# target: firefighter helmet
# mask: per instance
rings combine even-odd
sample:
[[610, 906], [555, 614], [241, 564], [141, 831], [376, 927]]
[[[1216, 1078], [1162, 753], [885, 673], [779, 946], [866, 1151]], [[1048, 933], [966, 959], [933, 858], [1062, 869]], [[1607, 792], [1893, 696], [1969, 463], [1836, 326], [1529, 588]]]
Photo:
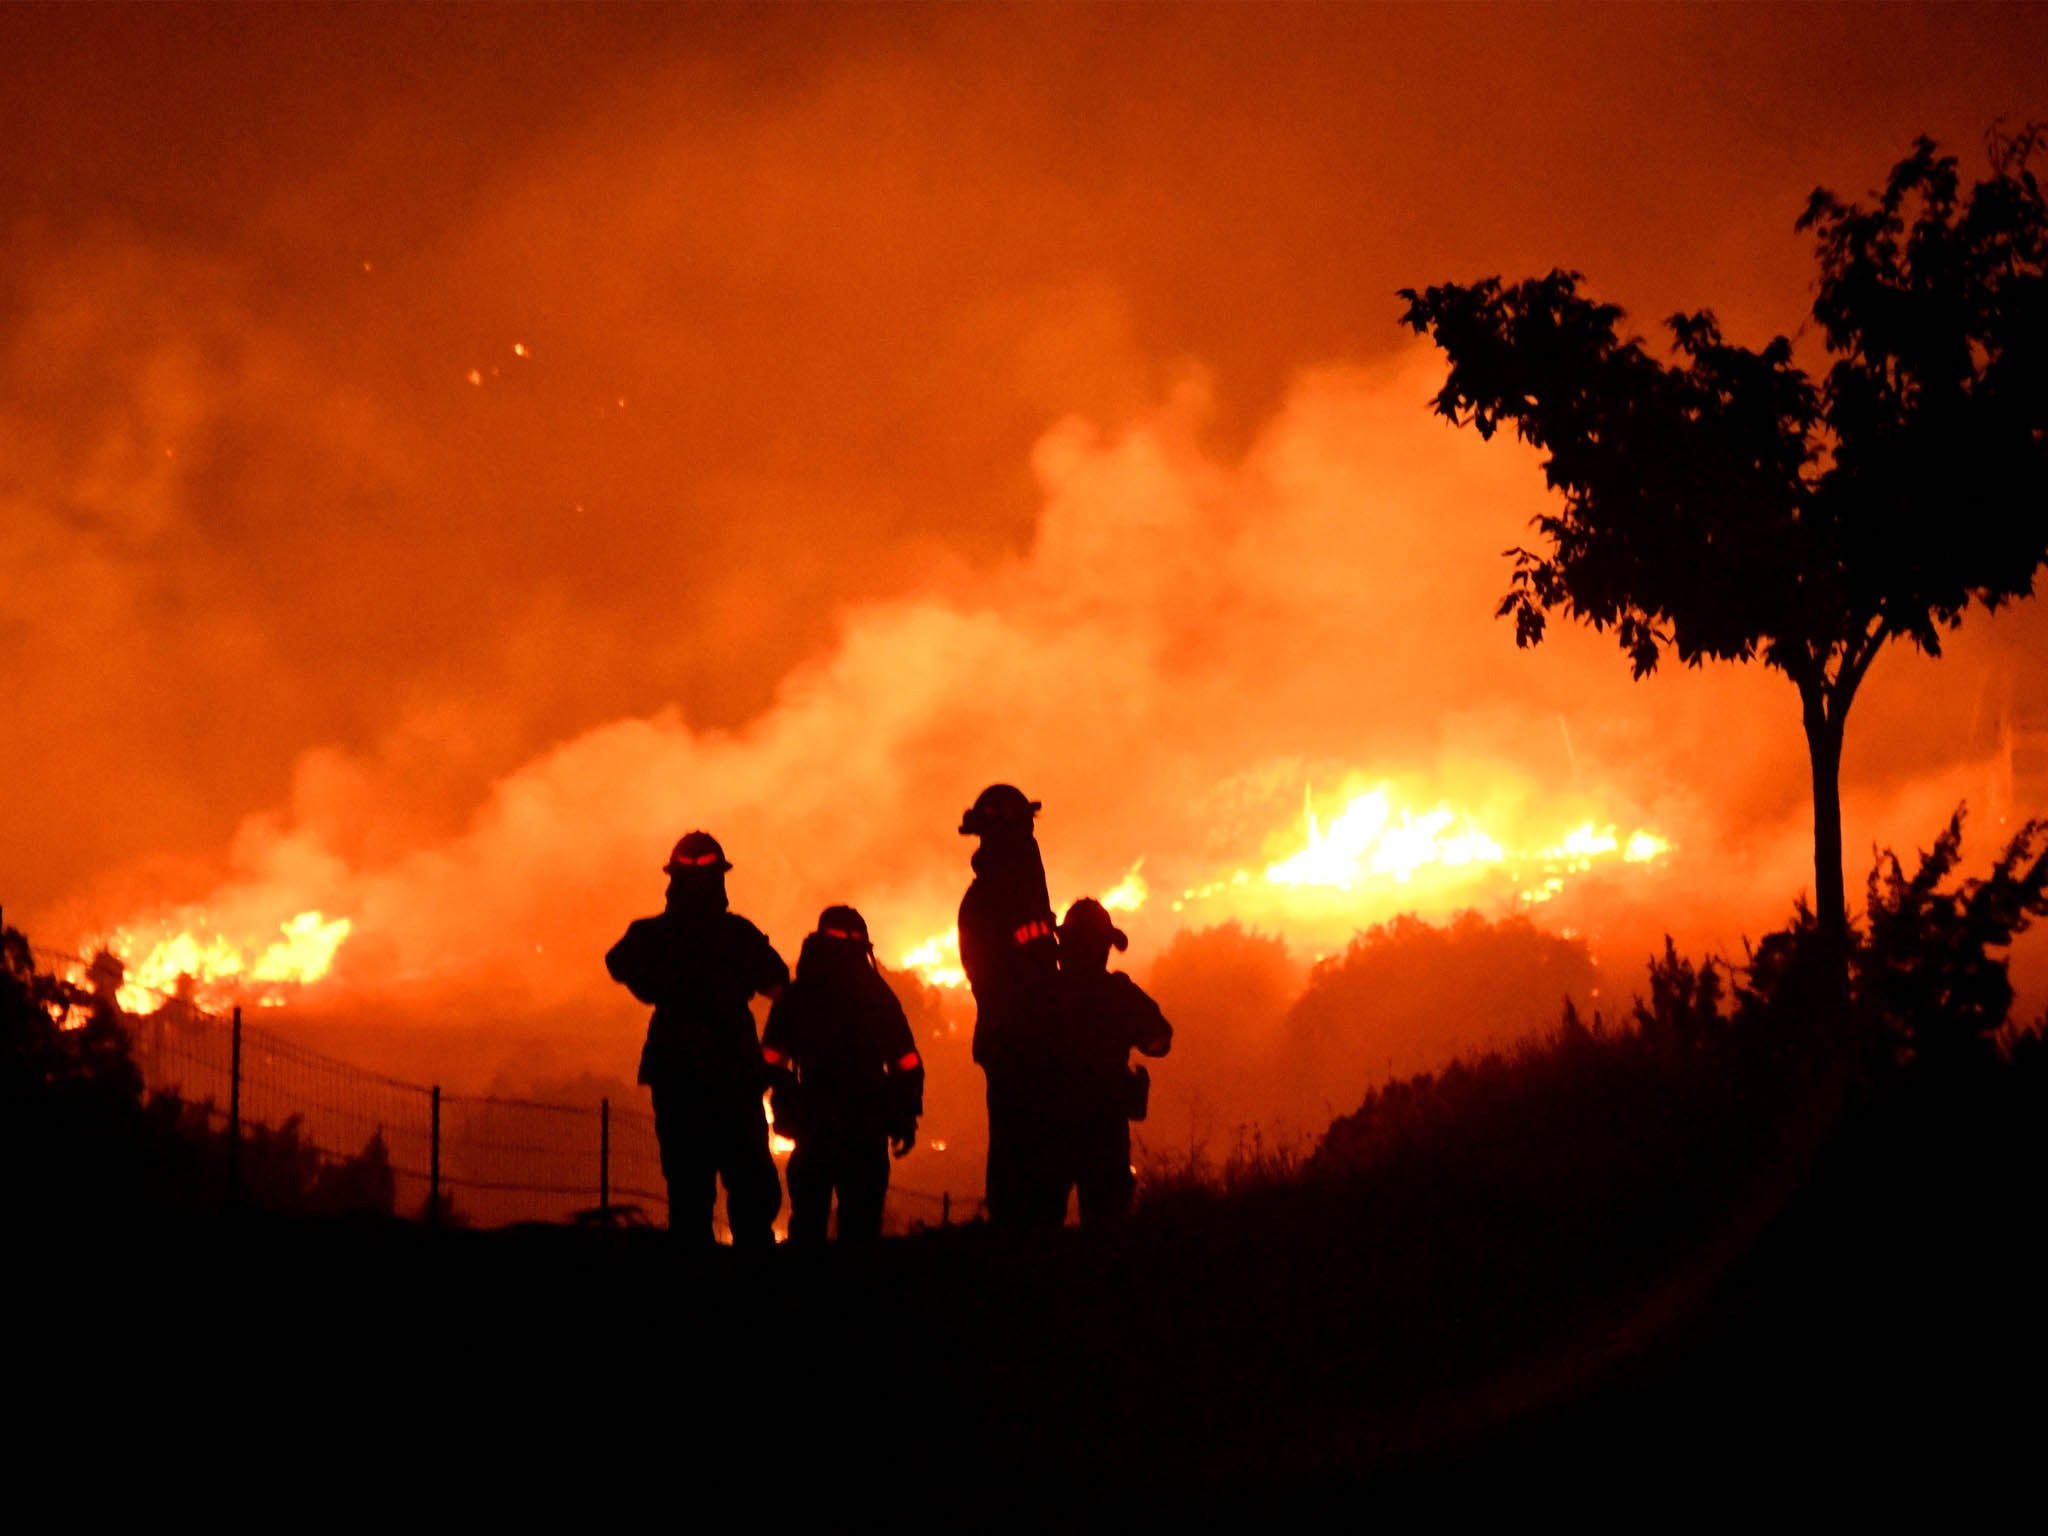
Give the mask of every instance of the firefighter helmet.
[[835, 905], [827, 908], [820, 915], [817, 926], [818, 934], [828, 938], [852, 942], [871, 950], [872, 944], [865, 920], [857, 910], [848, 905]]
[[1128, 936], [1115, 925], [1107, 909], [1093, 898], [1083, 897], [1070, 906], [1060, 927], [1060, 936], [1063, 942], [1071, 939], [1085, 942], [1091, 939], [1111, 946], [1120, 951], [1128, 948]]
[[699, 830], [690, 832], [676, 843], [664, 871], [671, 874], [704, 871], [724, 872], [732, 868], [717, 840], [708, 833]]
[[995, 825], [1020, 825], [1028, 829], [1041, 807], [1041, 802], [1028, 799], [1020, 789], [1008, 784], [994, 784], [982, 791], [970, 809], [965, 813], [959, 830], [962, 835], [981, 835]]

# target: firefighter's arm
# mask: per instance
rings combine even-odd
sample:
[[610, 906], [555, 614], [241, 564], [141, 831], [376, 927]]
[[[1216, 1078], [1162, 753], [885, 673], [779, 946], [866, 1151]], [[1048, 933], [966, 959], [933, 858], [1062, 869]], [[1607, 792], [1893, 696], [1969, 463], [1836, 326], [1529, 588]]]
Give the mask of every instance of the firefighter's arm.
[[753, 980], [754, 992], [772, 999], [778, 999], [789, 983], [790, 975], [788, 967], [766, 936], [757, 929], [758, 949]]
[[888, 994], [889, 1013], [884, 1035], [888, 1050], [887, 1073], [889, 1113], [889, 1133], [893, 1154], [899, 1158], [906, 1156], [914, 1147], [918, 1122], [922, 1118], [925, 1069], [899, 1001], [890, 990]]
[[761, 1047], [764, 1076], [770, 1098], [771, 1121], [783, 1135], [796, 1140], [800, 1118], [800, 1111], [794, 1047], [796, 1034], [788, 994], [784, 993], [775, 1001], [763, 1032]]
[[771, 1007], [761, 1040], [761, 1052], [764, 1063], [771, 1074], [793, 1072], [793, 1036], [792, 1009], [786, 993], [777, 998]]
[[957, 928], [958, 945], [962, 966], [971, 988], [976, 990], [977, 995], [991, 971], [990, 957], [982, 942], [978, 924], [969, 924], [963, 910], [962, 919]]
[[905, 1157], [914, 1148], [918, 1124], [923, 1112], [924, 1065], [915, 1051], [910, 1051], [893, 1063], [888, 1075], [890, 1123], [889, 1135], [894, 1156]]
[[625, 934], [607, 953], [605, 959], [607, 970], [614, 980], [626, 986], [635, 998], [644, 1004], [655, 1005], [660, 1001], [654, 993], [646, 961], [641, 925], [637, 922], [628, 928]]
[[1173, 1033], [1172, 1027], [1155, 1001], [1128, 977], [1117, 973], [1124, 983], [1125, 999], [1130, 1024], [1131, 1043], [1140, 1054], [1150, 1057], [1163, 1057], [1170, 1051]]

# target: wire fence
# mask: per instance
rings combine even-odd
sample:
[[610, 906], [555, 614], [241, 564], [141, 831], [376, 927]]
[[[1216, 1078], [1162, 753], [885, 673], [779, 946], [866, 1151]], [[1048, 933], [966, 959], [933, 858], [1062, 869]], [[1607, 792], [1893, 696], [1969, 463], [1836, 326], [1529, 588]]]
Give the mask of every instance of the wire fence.
[[[595, 1106], [457, 1093], [384, 1075], [307, 1047], [273, 1028], [199, 1007], [188, 998], [121, 985], [129, 1004], [144, 992], [146, 1008], [118, 1007], [134, 1061], [152, 1101], [178, 1103], [186, 1117], [226, 1137], [229, 1197], [263, 1204], [282, 1167], [300, 1177], [340, 1176], [351, 1168], [389, 1168], [393, 1213], [435, 1224], [498, 1226], [521, 1222], [600, 1224], [666, 1221], [668, 1202], [652, 1115], [600, 1100]], [[897, 1227], [951, 1223], [952, 1196], [892, 1184], [890, 1222]], [[93, 964], [75, 955], [35, 948], [37, 968], [92, 990]]]

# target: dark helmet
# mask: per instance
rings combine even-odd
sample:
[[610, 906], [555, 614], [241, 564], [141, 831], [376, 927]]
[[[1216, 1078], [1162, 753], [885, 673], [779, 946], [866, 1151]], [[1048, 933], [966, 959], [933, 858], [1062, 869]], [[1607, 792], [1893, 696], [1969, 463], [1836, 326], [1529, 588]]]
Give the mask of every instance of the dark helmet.
[[690, 832], [677, 842], [664, 869], [669, 874], [705, 872], [725, 872], [733, 867], [725, 858], [720, 844], [709, 834], [700, 830]]
[[1008, 784], [994, 784], [982, 791], [973, 805], [964, 815], [959, 830], [962, 835], [984, 835], [993, 825], [1021, 826], [1028, 830], [1034, 817], [1041, 810], [1041, 802], [1028, 799], [1020, 789]]
[[872, 945], [865, 919], [856, 909], [846, 905], [836, 905], [826, 908], [820, 915], [817, 926], [817, 934], [822, 937], [854, 943], [865, 949], [871, 949]]
[[1091, 939], [1111, 946], [1120, 951], [1127, 949], [1128, 936], [1116, 927], [1107, 909], [1095, 899], [1083, 897], [1070, 906], [1060, 927], [1060, 938], [1064, 942], [1070, 939], [1085, 942]]

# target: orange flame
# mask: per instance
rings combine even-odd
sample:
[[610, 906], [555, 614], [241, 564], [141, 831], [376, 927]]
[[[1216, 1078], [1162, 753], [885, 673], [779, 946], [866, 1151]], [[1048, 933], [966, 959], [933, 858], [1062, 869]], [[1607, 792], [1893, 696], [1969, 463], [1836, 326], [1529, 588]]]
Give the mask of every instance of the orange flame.
[[353, 925], [349, 918], [326, 919], [319, 910], [307, 910], [278, 925], [279, 937], [261, 948], [236, 944], [218, 932], [206, 939], [203, 920], [160, 935], [145, 949], [133, 930], [122, 928], [87, 948], [106, 950], [122, 960], [127, 974], [116, 996], [121, 1006], [134, 1014], [153, 1011], [166, 995], [187, 993], [201, 1007], [217, 1007], [245, 1001], [261, 1006], [280, 1006], [294, 989], [324, 979]]
[[1588, 820], [1552, 841], [1521, 842], [1495, 835], [1478, 815], [1441, 801], [1426, 810], [1400, 803], [1391, 783], [1381, 782], [1350, 796], [1326, 825], [1305, 795], [1302, 838], [1284, 856], [1267, 862], [1261, 883], [1246, 869], [1185, 889], [1171, 907], [1178, 913], [1195, 903], [1221, 899], [1224, 905], [1262, 914], [1272, 903], [1263, 893], [1287, 897], [1282, 921], [1339, 915], [1371, 905], [1469, 901], [1490, 882], [1525, 906], [1545, 903], [1564, 891], [1572, 877], [1611, 863], [1649, 865], [1671, 853], [1671, 841], [1641, 827], [1622, 839], [1615, 824]]
[[957, 929], [949, 929], [928, 937], [902, 955], [898, 969], [916, 971], [927, 984], [947, 988], [957, 988], [965, 984], [966, 978], [960, 959]]

